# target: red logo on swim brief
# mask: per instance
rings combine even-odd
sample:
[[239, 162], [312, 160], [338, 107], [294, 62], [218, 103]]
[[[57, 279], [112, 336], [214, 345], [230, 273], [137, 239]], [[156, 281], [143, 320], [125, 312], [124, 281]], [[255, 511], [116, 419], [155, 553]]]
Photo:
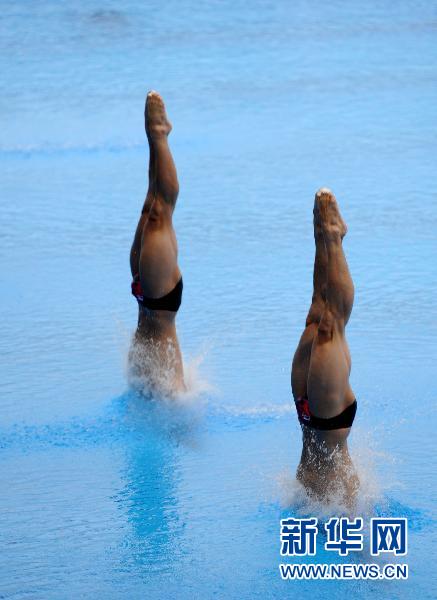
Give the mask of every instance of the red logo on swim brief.
[[298, 398], [296, 405], [298, 413], [299, 419], [305, 421], [309, 421], [311, 420], [311, 416], [309, 408], [308, 399], [304, 397], [305, 398]]

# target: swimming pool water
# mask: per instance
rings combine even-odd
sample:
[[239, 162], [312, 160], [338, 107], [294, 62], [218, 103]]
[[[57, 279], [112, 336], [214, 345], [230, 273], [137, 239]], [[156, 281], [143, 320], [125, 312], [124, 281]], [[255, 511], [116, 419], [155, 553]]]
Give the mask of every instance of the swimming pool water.
[[[286, 595], [316, 598], [435, 598], [436, 590], [431, 564], [435, 543], [436, 464], [434, 459], [437, 272], [436, 267], [436, 10], [430, 2], [240, 2], [43, 2], [2, 4], [0, 59], [3, 86], [0, 103], [2, 317], [0, 400], [0, 596], [7, 598], [277, 598]], [[333, 188], [350, 230], [344, 243], [357, 294], [348, 333], [353, 362], [352, 384], [360, 405], [349, 443], [363, 483], [359, 506], [366, 521], [377, 514], [409, 518], [409, 581], [282, 582], [279, 575], [279, 518], [291, 515], [330, 515], [320, 507], [304, 505], [293, 477], [302, 445], [289, 389], [289, 365], [312, 297], [312, 201], [317, 187]], [[146, 402], [127, 387], [125, 365], [138, 307], [130, 295], [129, 248], [146, 187], [148, 154], [143, 132], [143, 101], [151, 87], [163, 93], [174, 128], [170, 138], [182, 187], [175, 216], [185, 295], [177, 322], [192, 390], [176, 407]], [[317, 562], [373, 562], [365, 551], [343, 560], [318, 546]]]

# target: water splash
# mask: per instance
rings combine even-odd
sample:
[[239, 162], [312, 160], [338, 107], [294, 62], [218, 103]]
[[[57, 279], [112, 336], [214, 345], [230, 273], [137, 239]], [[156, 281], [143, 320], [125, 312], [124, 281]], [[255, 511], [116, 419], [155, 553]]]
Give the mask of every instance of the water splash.
[[365, 432], [357, 429], [357, 439], [350, 450], [351, 457], [360, 483], [356, 499], [352, 507], [345, 500], [342, 490], [332, 491], [327, 499], [323, 502], [310, 495], [299, 481], [287, 469], [281, 472], [275, 477], [276, 492], [282, 508], [301, 516], [315, 516], [323, 521], [328, 519], [332, 516], [367, 517], [373, 516], [378, 512], [389, 513], [388, 494], [399, 486], [394, 476], [378, 476], [380, 466], [387, 466], [388, 462], [393, 462], [393, 458], [389, 455], [376, 449], [376, 443], [372, 436], [372, 432]]
[[177, 378], [174, 365], [178, 359], [171, 339], [163, 345], [159, 342], [132, 344], [127, 356], [126, 374], [130, 389], [123, 400], [126, 418], [136, 427], [146, 426], [178, 442], [193, 444], [193, 432], [198, 431], [203, 422], [208, 402], [208, 395], [215, 390], [203, 373], [201, 368], [208, 351], [204, 349], [193, 356], [183, 358], [184, 387], [175, 390], [174, 383]]
[[170, 338], [159, 340], [151, 338], [139, 339], [134, 335], [128, 355], [127, 370], [127, 379], [131, 388], [141, 393], [146, 397], [165, 399], [173, 399], [178, 396], [183, 387], [183, 380], [181, 360], [178, 347], [174, 340]]
[[201, 403], [207, 393], [213, 392], [214, 388], [201, 371], [201, 367], [206, 357], [206, 349], [193, 356], [183, 359], [183, 386], [175, 390], [175, 383], [179, 379], [177, 349], [171, 339], [165, 341], [150, 341], [146, 344], [133, 341], [129, 352], [125, 369], [128, 382], [130, 387], [147, 398], [182, 406], [188, 406]]

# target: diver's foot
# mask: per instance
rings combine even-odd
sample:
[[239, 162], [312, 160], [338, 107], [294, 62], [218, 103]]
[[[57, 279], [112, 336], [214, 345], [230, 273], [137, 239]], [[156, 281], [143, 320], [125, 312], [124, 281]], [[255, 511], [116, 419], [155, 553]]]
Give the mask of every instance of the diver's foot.
[[316, 221], [326, 239], [339, 236], [342, 240], [347, 232], [347, 226], [341, 216], [339, 208], [334, 194], [327, 188], [320, 188], [316, 194], [315, 199], [315, 207], [314, 211], [315, 223], [315, 232], [316, 230]]
[[145, 129], [148, 137], [153, 140], [154, 139], [166, 136], [170, 133], [172, 126], [167, 117], [164, 102], [161, 96], [157, 92], [152, 90], [147, 95], [145, 109]]

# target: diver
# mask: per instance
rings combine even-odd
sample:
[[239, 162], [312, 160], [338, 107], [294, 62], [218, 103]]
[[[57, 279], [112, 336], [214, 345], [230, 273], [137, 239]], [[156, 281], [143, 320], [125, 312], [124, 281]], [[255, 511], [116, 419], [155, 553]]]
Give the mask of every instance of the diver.
[[181, 272], [178, 265], [178, 247], [172, 220], [179, 190], [176, 168], [168, 144], [168, 137], [172, 127], [167, 117], [164, 103], [158, 92], [152, 91], [147, 94], [145, 109], [145, 129], [149, 145], [149, 186], [136, 230], [130, 254], [130, 265], [132, 277], [131, 291], [138, 303], [138, 324], [132, 342], [129, 358], [130, 375], [133, 382], [141, 382], [152, 393], [156, 392], [171, 396], [184, 390], [183, 364], [175, 324], [176, 315], [181, 303], [183, 285]]
[[356, 413], [357, 403], [349, 382], [351, 358], [345, 334], [345, 329], [351, 313], [354, 299], [354, 288], [344, 253], [342, 242], [348, 228], [341, 216], [336, 199], [330, 190], [323, 188], [316, 193], [313, 212], [314, 220], [315, 257], [313, 279], [313, 296], [306, 323], [292, 362], [291, 377], [292, 392], [303, 437], [303, 448], [300, 463], [297, 470], [297, 479], [302, 483], [310, 497], [324, 501], [334, 498], [341, 499], [347, 504], [352, 504], [360, 485], [348, 451], [347, 440]]

